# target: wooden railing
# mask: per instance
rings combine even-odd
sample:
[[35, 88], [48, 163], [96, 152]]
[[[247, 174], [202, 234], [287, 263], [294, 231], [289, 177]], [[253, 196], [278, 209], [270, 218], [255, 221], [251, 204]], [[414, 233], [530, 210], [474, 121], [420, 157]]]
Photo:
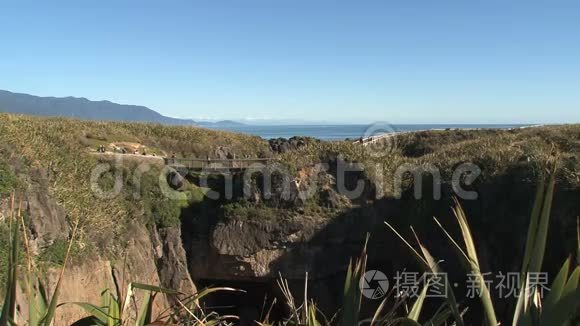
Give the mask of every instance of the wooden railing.
[[177, 168], [185, 168], [194, 170], [215, 169], [245, 169], [259, 165], [264, 165], [272, 161], [272, 159], [265, 158], [247, 159], [195, 159], [173, 158], [164, 158], [165, 164]]

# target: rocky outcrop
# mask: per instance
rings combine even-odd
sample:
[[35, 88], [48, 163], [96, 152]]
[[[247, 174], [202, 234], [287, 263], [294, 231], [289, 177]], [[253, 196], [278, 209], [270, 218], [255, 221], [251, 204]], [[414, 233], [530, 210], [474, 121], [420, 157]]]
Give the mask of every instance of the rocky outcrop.
[[[163, 286], [170, 289], [175, 289], [185, 294], [191, 294], [196, 293], [196, 288], [189, 274], [186, 257], [186, 253], [182, 244], [181, 229], [178, 227], [170, 227], [158, 230], [155, 240], [156, 246], [156, 259], [157, 269], [160, 281]], [[168, 298], [172, 304], [177, 304], [171, 298]]]
[[[154, 261], [153, 252], [148, 230], [143, 225], [133, 224], [128, 229], [133, 236], [125, 251], [125, 258], [113, 261], [107, 260], [97, 256], [87, 257], [80, 262], [74, 260], [68, 264], [64, 270], [60, 267], [49, 267], [40, 280], [47, 295], [51, 297], [62, 274], [58, 299], [60, 304], [55, 317], [54, 325], [69, 325], [87, 316], [87, 312], [76, 305], [65, 303], [81, 302], [98, 304], [101, 300], [100, 294], [107, 289], [116, 294], [116, 289], [121, 290], [124, 296], [130, 282], [138, 282], [146, 284], [161, 284]], [[17, 317], [22, 323], [27, 320], [28, 307], [27, 296], [21, 291], [17, 297]], [[163, 296], [158, 296], [153, 305], [154, 314], [159, 313], [169, 305]], [[139, 306], [144, 294], [136, 290], [136, 306]], [[128, 315], [135, 317], [136, 311], [133, 306], [128, 308]], [[41, 206], [53, 205], [49, 202], [43, 202]], [[42, 243], [46, 240], [41, 237], [37, 240]], [[49, 234], [40, 231], [39, 235]], [[56, 216], [56, 218], [64, 218], [64, 216]], [[21, 279], [23, 285], [25, 280]], [[32, 214], [31, 219], [35, 218]]]
[[214, 156], [215, 158], [223, 160], [228, 159], [234, 159], [235, 155], [236, 156], [229, 148], [222, 146], [220, 146], [214, 150]]
[[[285, 167], [278, 164], [271, 164], [261, 170], [257, 175], [253, 174], [252, 177], [243, 176], [243, 193], [240, 192], [238, 197], [233, 199], [236, 200], [243, 196], [245, 200], [255, 204], [262, 204], [268, 207], [282, 208], [303, 211], [305, 206], [309, 201], [317, 206], [334, 209], [340, 209], [352, 206], [350, 200], [345, 196], [337, 192], [335, 176], [319, 168], [310, 167], [299, 170], [296, 176], [291, 175]], [[269, 187], [264, 186], [269, 183]]]
[[[104, 289], [115, 289], [115, 283], [112, 274], [113, 267], [110, 261], [106, 261], [96, 258], [97, 259], [88, 260], [81, 264], [73, 264], [67, 267], [62, 280], [59, 297], [59, 301], [63, 303], [68, 302], [78, 302], [97, 303], [101, 302], [100, 294]], [[87, 316], [87, 313], [79, 307], [72, 304], [66, 304], [58, 308], [55, 318], [55, 325], [68, 325]], [[46, 276], [46, 280], [42, 281], [46, 284], [46, 289], [47, 293], [53, 293], [60, 275], [60, 269], [56, 268], [51, 268]]]
[[[197, 226], [185, 224], [183, 235], [189, 260], [190, 273], [194, 280], [208, 280], [267, 281], [274, 280], [281, 274], [286, 278], [300, 280], [308, 273], [311, 279], [322, 279], [345, 271], [349, 258], [359, 254], [367, 231], [382, 220], [376, 219], [373, 212], [355, 208], [347, 197], [338, 193], [336, 187], [336, 178], [323, 169], [312, 167], [302, 169], [294, 176], [287, 174], [283, 167], [272, 165], [250, 178], [245, 178], [243, 184], [234, 182], [244, 189], [244, 198], [234, 198], [236, 209], [184, 212], [183, 221], [198, 220]], [[264, 186], [265, 174], [270, 182], [269, 188]]]
[[284, 153], [298, 149], [307, 146], [312, 143], [320, 142], [320, 140], [314, 138], [306, 137], [292, 137], [288, 139], [282, 138], [271, 139], [268, 141], [271, 149], [275, 153]]
[[321, 279], [345, 270], [349, 257], [359, 255], [364, 239], [365, 229], [371, 228], [377, 220], [362, 216], [343, 216], [336, 220], [325, 218], [298, 215], [294, 217], [269, 221], [259, 220], [231, 220], [218, 223], [207, 237], [200, 237], [187, 248], [190, 252], [203, 254], [190, 255], [190, 270], [194, 279], [262, 280], [276, 279], [279, 274], [291, 279], [303, 279], [307, 271], [312, 279]]
[[[147, 284], [166, 286], [161, 279], [156, 266], [152, 242], [147, 228], [138, 224], [132, 224], [128, 229], [132, 237], [126, 248], [122, 259], [112, 261], [96, 256], [89, 259], [83, 259], [81, 263], [72, 261], [63, 272], [59, 297], [59, 302], [63, 303], [72, 302], [84, 302], [98, 304], [101, 300], [100, 295], [104, 289], [109, 289], [114, 294], [117, 288], [125, 295], [130, 282], [135, 282]], [[55, 325], [67, 325], [86, 317], [87, 313], [78, 306], [71, 304], [66, 304], [59, 307], [55, 320]], [[42, 281], [48, 294], [53, 293], [61, 273], [61, 267], [51, 267], [43, 277]], [[153, 315], [160, 313], [169, 305], [164, 296], [157, 296], [153, 306]], [[128, 309], [129, 315], [134, 317], [144, 295], [143, 291], [135, 290], [136, 304]], [[19, 302], [20, 310], [25, 316], [27, 303], [25, 296], [19, 296]], [[184, 282], [181, 287], [175, 289], [190, 291], [192, 286], [186, 287]]]
[[[260, 292], [262, 300], [266, 296], [276, 296], [276, 278], [280, 275], [290, 280], [299, 293], [304, 286], [305, 272], [313, 283], [308, 289], [327, 313], [335, 313], [339, 306], [340, 291], [344, 281], [344, 273], [351, 257], [357, 257], [360, 253], [367, 233], [372, 234], [368, 245], [369, 269], [381, 270], [391, 279], [403, 270], [418, 271], [416, 263], [409, 251], [393, 233], [382, 223], [387, 220], [408, 239], [414, 238], [409, 226], [413, 226], [418, 235], [436, 258], [446, 260], [441, 264], [453, 280], [465, 280], [465, 272], [456, 260], [447, 240], [432, 219], [435, 215], [456, 239], [461, 237], [451, 211], [453, 193], [449, 185], [443, 185], [442, 199], [434, 199], [426, 194], [423, 199], [415, 200], [412, 188], [405, 190], [400, 199], [390, 197], [363, 201], [345, 204], [339, 194], [332, 188], [331, 176], [324, 177], [315, 203], [318, 207], [340, 207], [331, 211], [330, 216], [296, 209], [290, 214], [263, 218], [258, 210], [254, 216], [237, 217], [235, 212], [223, 218], [212, 211], [208, 212], [209, 227], [184, 229], [183, 234], [189, 259], [189, 267], [193, 279], [209, 285], [238, 286], [251, 292]], [[482, 266], [487, 271], [506, 271], [519, 270], [520, 259], [525, 241], [525, 234], [520, 232], [527, 229], [536, 184], [514, 174], [500, 176], [473, 186], [479, 195], [477, 200], [462, 201], [477, 244]], [[575, 217], [580, 210], [580, 202], [571, 198], [578, 198], [579, 188], [567, 189], [559, 184], [553, 205], [550, 238], [568, 240], [550, 245], [550, 251], [546, 252], [545, 269], [555, 274], [556, 269], [575, 246]], [[265, 211], [278, 201], [255, 200], [253, 208], [263, 206]], [[314, 172], [300, 171], [305, 174], [297, 180], [304, 182], [313, 182]], [[258, 186], [254, 193], [258, 197], [263, 195]], [[225, 300], [216, 304], [227, 305], [233, 302]], [[258, 298], [254, 305], [263, 303]], [[187, 220], [195, 216], [184, 216]], [[246, 206], [240, 206], [241, 212]]]
[[[290, 250], [295, 249], [295, 245], [308, 242], [315, 236], [317, 232], [324, 227], [325, 222], [315, 218], [302, 217], [293, 219], [280, 221], [232, 221], [225, 223], [219, 223], [213, 231], [210, 238], [210, 247], [214, 253], [213, 258], [224, 257], [226, 264], [220, 258], [208, 262], [205, 272], [200, 268], [196, 268], [196, 276], [202, 278], [233, 276], [237, 278], [275, 278], [278, 271], [273, 271], [269, 266]], [[305, 258], [296, 269], [285, 274], [298, 274], [302, 278], [307, 266], [312, 263], [311, 259]], [[222, 268], [214, 269], [217, 265]]]
[[25, 207], [25, 211], [29, 217], [29, 225], [31, 237], [31, 248], [36, 252], [51, 245], [57, 240], [64, 240], [68, 239], [70, 230], [68, 225], [64, 208], [51, 199], [48, 191], [49, 187], [47, 183], [47, 170], [36, 169], [32, 171], [28, 181], [29, 186], [26, 191], [23, 206]]
[[[189, 295], [195, 292], [195, 287], [188, 273], [185, 254], [181, 241], [181, 235], [179, 227], [156, 230], [150, 230], [137, 219], [127, 226], [127, 242], [121, 256], [111, 260], [93, 253], [91, 257], [74, 258], [69, 263], [63, 273], [59, 297], [59, 303], [74, 302], [85, 302], [99, 304], [102, 290], [109, 289], [114, 294], [117, 288], [125, 295], [130, 282], [134, 282], [162, 286]], [[21, 175], [28, 186], [25, 192], [22, 204], [29, 222], [29, 230], [33, 252], [38, 254], [57, 240], [69, 241], [70, 228], [67, 222], [66, 211], [51, 197], [46, 170], [36, 169], [28, 175]], [[64, 304], [58, 308], [54, 325], [68, 325], [87, 316], [85, 311], [73, 304]], [[48, 295], [53, 293], [61, 273], [61, 267], [51, 267], [43, 275], [41, 281]], [[164, 296], [157, 296], [154, 305], [153, 316], [175, 303]], [[27, 298], [23, 293], [19, 293], [17, 302], [20, 321], [24, 320], [27, 313]], [[134, 316], [144, 294], [141, 290], [136, 290], [136, 303], [129, 308], [129, 314]], [[0, 207], [0, 211], [7, 211], [7, 207]], [[8, 205], [8, 201], [3, 201], [2, 206]]]

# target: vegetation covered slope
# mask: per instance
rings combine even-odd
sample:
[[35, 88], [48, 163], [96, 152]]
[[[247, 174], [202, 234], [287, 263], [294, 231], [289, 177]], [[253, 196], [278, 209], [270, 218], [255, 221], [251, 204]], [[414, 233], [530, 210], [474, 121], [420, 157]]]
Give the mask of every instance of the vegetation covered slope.
[[[3, 160], [20, 169], [17, 173], [26, 174], [28, 169], [47, 169], [53, 197], [65, 208], [70, 224], [80, 223], [79, 247], [115, 250], [115, 239], [123, 238], [125, 220], [137, 218], [143, 215], [150, 217], [145, 221], [160, 224], [179, 223], [180, 205], [161, 196], [156, 188], [157, 168], [153, 167], [149, 176], [145, 175], [141, 195], [137, 200], [132, 192], [132, 177], [135, 171], [128, 167], [120, 168], [127, 190], [119, 196], [109, 199], [96, 198], [90, 184], [90, 177], [100, 159], [91, 153], [99, 144], [120, 143], [137, 143], [160, 155], [194, 156], [199, 157], [214, 156], [217, 149], [223, 148], [239, 157], [272, 156], [268, 143], [257, 137], [190, 127], [132, 123], [84, 121], [59, 118], [38, 118], [0, 113], [0, 148]], [[482, 179], [517, 169], [525, 171], [526, 177], [533, 178], [535, 170], [555, 151], [561, 153], [563, 165], [560, 178], [568, 184], [578, 185], [578, 154], [580, 146], [580, 125], [565, 126], [520, 129], [506, 131], [490, 130], [468, 131], [459, 130], [423, 132], [399, 135], [390, 140], [388, 144], [368, 148], [349, 142], [312, 142], [301, 148], [277, 155], [277, 159], [288, 167], [294, 177], [299, 177], [299, 172], [316, 163], [327, 163], [340, 157], [347, 161], [364, 163], [366, 177], [378, 187], [383, 187], [383, 193], [388, 196], [393, 194], [393, 176], [397, 168], [406, 163], [418, 166], [431, 164], [440, 169], [444, 180], [449, 180], [454, 167], [463, 162], [475, 162], [482, 170]], [[406, 175], [405, 183], [409, 185], [412, 180]]]
[[280, 160], [290, 165], [295, 171], [312, 164], [341, 158], [346, 161], [362, 163], [367, 177], [381, 184], [386, 196], [393, 194], [393, 179], [397, 169], [406, 164], [417, 167], [434, 166], [441, 172], [443, 181], [450, 181], [455, 167], [466, 162], [474, 163], [482, 170], [480, 181], [518, 170], [526, 175], [521, 177], [535, 180], [538, 171], [553, 154], [557, 153], [562, 161], [559, 179], [569, 185], [580, 185], [579, 167], [580, 163], [580, 125], [563, 125], [504, 130], [438, 130], [401, 134], [372, 146], [364, 147], [352, 142], [326, 142], [314, 143], [307, 147], [282, 154]]
[[[186, 154], [191, 153], [198, 157], [213, 156], [216, 148], [222, 147], [240, 155], [252, 155], [268, 152], [267, 143], [259, 138], [192, 127], [166, 126], [154, 124], [123, 123], [84, 121], [60, 118], [39, 118], [8, 114], [0, 114], [0, 149], [3, 163], [0, 167], [2, 175], [6, 174], [5, 169], [9, 164], [16, 169], [15, 173], [24, 176], [34, 169], [44, 169], [49, 180], [51, 196], [65, 209], [70, 224], [80, 223], [78, 244], [80, 248], [96, 249], [114, 252], [119, 245], [118, 240], [128, 236], [123, 234], [127, 220], [137, 218], [148, 212], [152, 213], [176, 215], [168, 218], [178, 218], [179, 207], [155, 194], [155, 179], [157, 170], [153, 167], [148, 176], [144, 177], [143, 187], [150, 187], [141, 190], [141, 200], [135, 200], [131, 189], [125, 189], [120, 196], [108, 199], [100, 199], [95, 196], [90, 184], [91, 174], [99, 162], [99, 158], [91, 153], [97, 143], [126, 142], [136, 143], [169, 155], [173, 152]], [[134, 170], [122, 170], [124, 183], [130, 186], [132, 181], [130, 177]], [[0, 191], [7, 192], [9, 179], [3, 178]]]

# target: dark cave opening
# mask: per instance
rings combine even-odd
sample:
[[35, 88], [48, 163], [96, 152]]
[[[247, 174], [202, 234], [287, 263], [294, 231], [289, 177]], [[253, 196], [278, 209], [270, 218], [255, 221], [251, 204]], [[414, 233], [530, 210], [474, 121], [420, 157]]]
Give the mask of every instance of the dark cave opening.
[[207, 312], [215, 311], [221, 315], [229, 315], [238, 316], [239, 320], [235, 321], [236, 324], [242, 326], [255, 326], [257, 321], [264, 321], [267, 315], [270, 321], [278, 321], [287, 317], [289, 312], [284, 302], [284, 297], [275, 280], [267, 279], [261, 282], [256, 281], [218, 280], [200, 279], [195, 281], [199, 289], [207, 288], [224, 287], [235, 289], [238, 291], [219, 291], [211, 294], [200, 303], [202, 307]]

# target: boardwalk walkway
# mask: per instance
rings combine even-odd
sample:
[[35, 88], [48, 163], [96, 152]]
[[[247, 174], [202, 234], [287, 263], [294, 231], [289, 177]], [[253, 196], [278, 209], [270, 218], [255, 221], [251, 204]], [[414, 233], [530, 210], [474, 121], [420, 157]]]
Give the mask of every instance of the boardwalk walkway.
[[365, 138], [360, 139], [353, 142], [355, 144], [361, 144], [365, 146], [371, 145], [377, 143], [382, 140], [388, 139], [392, 137], [393, 137], [407, 133], [414, 132], [412, 131], [409, 131], [405, 132], [399, 132], [385, 133]]
[[264, 159], [260, 158], [252, 159], [191, 159], [175, 158], [164, 158], [165, 164], [176, 169], [184, 169], [196, 171], [210, 171], [233, 170], [244, 170], [253, 167], [266, 165], [273, 160], [266, 158]]

